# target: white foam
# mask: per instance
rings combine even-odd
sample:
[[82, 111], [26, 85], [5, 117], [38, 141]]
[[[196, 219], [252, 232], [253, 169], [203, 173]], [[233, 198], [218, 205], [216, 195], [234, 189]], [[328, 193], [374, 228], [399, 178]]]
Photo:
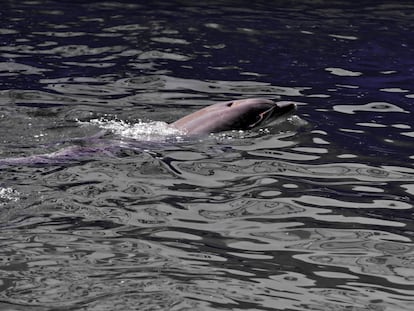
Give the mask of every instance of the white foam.
[[5, 188], [0, 187], [0, 206], [2, 205], [6, 202], [11, 202], [9, 201], [17, 202], [20, 198], [20, 193], [17, 191], [9, 187]]
[[160, 121], [143, 122], [141, 120], [137, 123], [130, 124], [130, 123], [120, 120], [92, 119], [90, 123], [98, 126], [103, 129], [111, 131], [113, 133], [122, 137], [148, 141], [157, 141], [164, 140], [172, 137], [176, 139], [180, 139], [185, 133], [175, 128], [164, 122]]

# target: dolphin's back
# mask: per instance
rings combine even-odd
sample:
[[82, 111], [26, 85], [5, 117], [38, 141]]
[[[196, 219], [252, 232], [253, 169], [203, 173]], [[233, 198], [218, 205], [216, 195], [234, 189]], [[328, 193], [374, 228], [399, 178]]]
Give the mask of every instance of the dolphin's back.
[[225, 109], [230, 102], [224, 102], [215, 104], [196, 111], [172, 123], [171, 125], [190, 134], [204, 134], [227, 130], [228, 130], [229, 116], [228, 117], [229, 112]]

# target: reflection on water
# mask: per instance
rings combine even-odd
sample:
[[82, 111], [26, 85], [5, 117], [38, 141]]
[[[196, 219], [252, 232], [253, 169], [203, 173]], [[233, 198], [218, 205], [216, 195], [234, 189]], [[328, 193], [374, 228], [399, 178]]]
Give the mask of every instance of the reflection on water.
[[[304, 0], [293, 3], [284, 1], [275, 6], [264, 2], [247, 5], [217, 1], [196, 4], [185, 1], [140, 3], [116, 2], [6, 2], [0, 10], [0, 171], [0, 309], [13, 310], [410, 310], [414, 309], [413, 222], [414, 169], [412, 109], [413, 6], [409, 3], [380, 3], [317, 2]], [[186, 137], [166, 125], [192, 111], [221, 100], [249, 97], [294, 101], [298, 106], [298, 114], [281, 123], [251, 132], [230, 132], [198, 137]]]

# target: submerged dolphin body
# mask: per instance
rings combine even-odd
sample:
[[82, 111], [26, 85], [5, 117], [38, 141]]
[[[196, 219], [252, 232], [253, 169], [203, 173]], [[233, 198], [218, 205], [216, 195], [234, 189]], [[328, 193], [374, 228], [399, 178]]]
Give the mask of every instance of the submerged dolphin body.
[[[199, 110], [184, 117], [170, 124], [170, 126], [183, 132], [188, 135], [199, 135], [232, 130], [248, 130], [284, 117], [295, 110], [296, 106], [294, 103], [286, 102], [274, 102], [268, 99], [252, 98], [218, 103]], [[115, 154], [117, 150], [124, 148], [137, 149], [136, 144], [127, 144], [114, 141], [115, 140], [106, 141], [98, 136], [97, 137], [85, 138], [82, 144], [68, 147], [51, 153], [41, 154], [24, 157], [20, 157], [0, 159], [0, 166], [17, 165], [54, 164], [64, 163], [96, 154]], [[144, 148], [149, 146], [143, 142]]]
[[268, 99], [256, 98], [238, 100], [218, 103], [199, 110], [184, 117], [170, 124], [176, 128], [184, 131], [188, 134], [205, 134], [233, 130], [248, 130], [278, 118], [286, 115], [295, 110], [296, 104], [289, 102], [274, 102]]

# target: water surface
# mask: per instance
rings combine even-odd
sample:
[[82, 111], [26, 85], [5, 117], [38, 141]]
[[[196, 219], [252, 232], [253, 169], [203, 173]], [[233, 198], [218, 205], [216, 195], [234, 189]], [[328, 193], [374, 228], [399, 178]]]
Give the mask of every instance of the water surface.
[[[4, 1], [0, 11], [0, 308], [6, 310], [391, 310], [412, 310], [414, 306], [413, 224], [414, 170], [413, 136], [414, 6], [410, 1], [363, 1], [355, 4], [347, 1], [301, 1], [270, 2], [210, 1], [205, 4], [182, 1], [129, 2], [125, 1]], [[298, 113], [278, 126], [248, 132], [234, 132], [194, 138], [168, 131], [164, 124], [216, 101], [255, 97], [297, 102]], [[66, 158], [52, 156], [70, 150], [83, 150], [82, 156]], [[44, 162], [29, 161], [38, 155], [45, 155]]]

